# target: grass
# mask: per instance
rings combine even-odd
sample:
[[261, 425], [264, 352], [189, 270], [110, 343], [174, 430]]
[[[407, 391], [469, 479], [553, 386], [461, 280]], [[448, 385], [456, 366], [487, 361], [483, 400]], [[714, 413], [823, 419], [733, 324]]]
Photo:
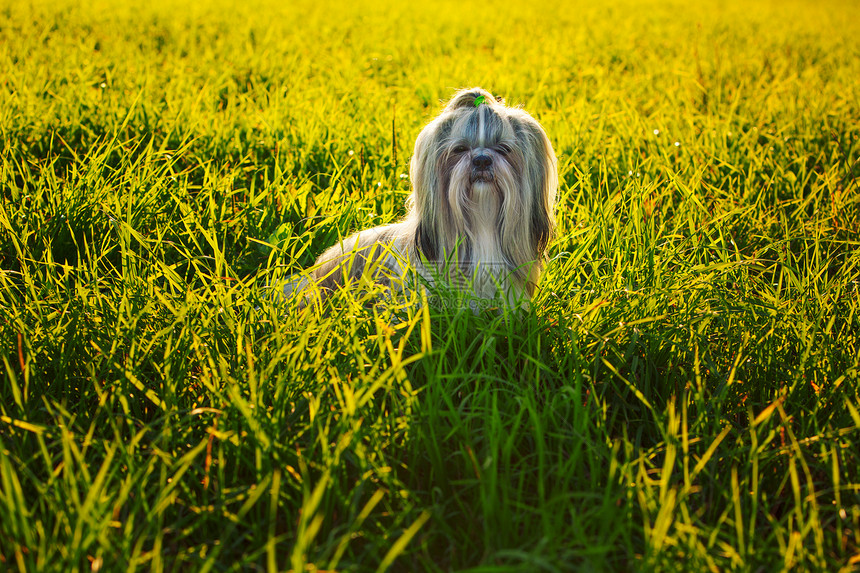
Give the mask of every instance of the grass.
[[[859, 12], [852, 2], [637, 2], [528, 4], [272, 2], [21, 2], [0, 1], [0, 359], [0, 568], [12, 571], [627, 571], [851, 571], [860, 567], [860, 234]], [[410, 184], [403, 178], [414, 137], [454, 88], [479, 84], [530, 110], [545, 126], [560, 158], [558, 233], [532, 309], [516, 319], [434, 306], [371, 304], [376, 293], [340, 293], [323, 311], [269, 298], [266, 282], [307, 267], [322, 250], [350, 231], [399, 218]]]

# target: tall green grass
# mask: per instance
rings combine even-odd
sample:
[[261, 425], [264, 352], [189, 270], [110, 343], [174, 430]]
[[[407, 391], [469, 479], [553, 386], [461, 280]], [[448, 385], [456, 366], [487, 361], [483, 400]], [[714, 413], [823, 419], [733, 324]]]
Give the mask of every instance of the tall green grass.
[[[636, 2], [527, 4], [319, 2], [5, 2], [0, 5], [0, 569], [14, 571], [315, 571], [722, 571], [851, 571], [860, 566], [860, 325], [859, 11], [852, 2]], [[514, 317], [409, 301], [381, 305], [378, 291], [337, 293], [322, 310], [272, 298], [266, 285], [310, 265], [322, 250], [353, 230], [397, 219], [408, 191], [407, 165], [415, 135], [456, 87], [481, 85], [528, 109], [544, 124], [560, 158], [558, 234], [531, 310]]]

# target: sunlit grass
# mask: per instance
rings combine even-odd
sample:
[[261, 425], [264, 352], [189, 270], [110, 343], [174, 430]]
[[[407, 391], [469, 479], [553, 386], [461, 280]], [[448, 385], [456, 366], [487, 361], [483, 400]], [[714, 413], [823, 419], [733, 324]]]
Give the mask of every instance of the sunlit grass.
[[[304, 571], [853, 570], [860, 565], [860, 346], [860, 257], [858, 8], [850, 3], [635, 2], [498, 5], [463, 2], [415, 3], [161, 2], [1, 2], [0, 26], [0, 569], [13, 571], [224, 570]], [[481, 85], [532, 112], [545, 126], [560, 158], [558, 234], [531, 310], [515, 316], [412, 302], [389, 304], [375, 291], [337, 293], [323, 309], [271, 298], [268, 285], [311, 265], [318, 254], [349, 232], [399, 218], [409, 187], [407, 163], [416, 134], [456, 87]]]

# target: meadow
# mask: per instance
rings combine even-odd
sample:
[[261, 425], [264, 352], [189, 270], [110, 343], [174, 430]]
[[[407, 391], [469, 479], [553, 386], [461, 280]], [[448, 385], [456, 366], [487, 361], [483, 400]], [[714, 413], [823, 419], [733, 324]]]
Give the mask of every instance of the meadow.
[[[856, 2], [619, 0], [530, 3], [222, 0], [0, 2], [0, 571], [87, 571], [856, 571], [860, 566], [860, 330], [860, 7]], [[349, 232], [400, 218], [409, 189], [408, 162], [415, 136], [456, 88], [478, 85], [521, 105], [543, 123], [559, 157], [557, 232], [531, 309], [515, 317], [410, 301], [385, 304], [375, 291], [336, 293], [322, 309], [273, 298], [267, 284], [311, 265], [318, 254]]]

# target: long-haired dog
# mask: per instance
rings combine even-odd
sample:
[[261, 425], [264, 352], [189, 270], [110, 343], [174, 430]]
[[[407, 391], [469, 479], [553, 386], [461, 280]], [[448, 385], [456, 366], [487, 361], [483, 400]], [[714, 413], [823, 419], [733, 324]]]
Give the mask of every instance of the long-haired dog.
[[404, 279], [409, 267], [433, 285], [443, 283], [480, 299], [493, 299], [513, 307], [524, 303], [532, 295], [543, 266], [545, 250], [554, 230], [554, 206], [558, 182], [557, 161], [551, 144], [540, 124], [524, 110], [508, 106], [481, 88], [459, 90], [439, 114], [419, 133], [410, 163], [411, 194], [407, 201], [407, 215], [399, 222], [358, 232], [325, 251], [309, 274], [323, 292], [369, 274], [374, 281], [390, 282], [392, 278]]

